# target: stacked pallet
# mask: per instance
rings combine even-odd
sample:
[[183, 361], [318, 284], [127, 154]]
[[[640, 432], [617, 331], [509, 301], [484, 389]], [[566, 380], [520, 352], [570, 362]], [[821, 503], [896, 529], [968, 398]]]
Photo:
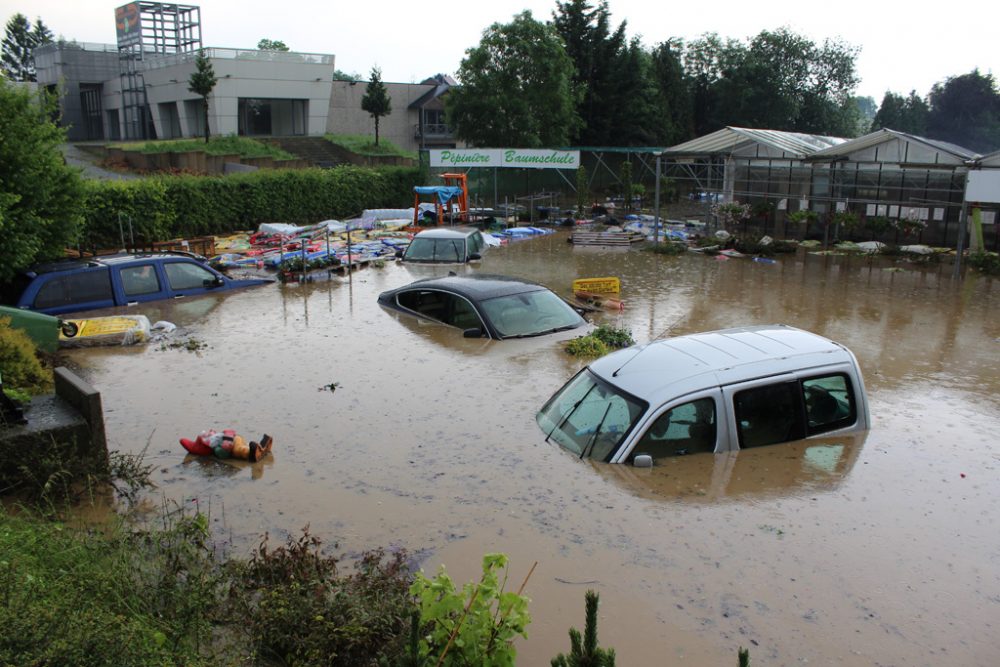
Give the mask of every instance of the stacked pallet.
[[593, 246], [618, 246], [629, 247], [635, 243], [643, 242], [645, 238], [643, 234], [637, 232], [621, 231], [609, 231], [605, 232], [585, 231], [577, 231], [572, 234], [570, 241], [573, 245]]

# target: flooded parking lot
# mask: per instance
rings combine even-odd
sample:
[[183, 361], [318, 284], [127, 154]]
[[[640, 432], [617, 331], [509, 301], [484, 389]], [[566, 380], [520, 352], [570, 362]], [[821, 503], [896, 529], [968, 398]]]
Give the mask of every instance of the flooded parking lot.
[[[179, 325], [175, 340], [196, 339], [204, 349], [112, 348], [72, 351], [69, 360], [103, 393], [110, 448], [146, 454], [155, 467], [156, 499], [209, 512], [219, 539], [239, 554], [267, 531], [275, 538], [305, 527], [346, 554], [378, 546], [405, 547], [428, 572], [443, 564], [460, 582], [477, 576], [482, 553], [499, 550], [511, 555], [513, 588], [539, 563], [527, 587], [533, 621], [519, 651], [521, 664], [543, 664], [568, 645], [567, 629], [582, 626], [585, 590], [601, 592], [600, 642], [617, 650], [620, 664], [735, 664], [737, 646], [749, 647], [756, 663], [771, 665], [993, 665], [1000, 653], [1000, 452], [995, 447], [1000, 426], [1000, 327], [998, 282], [972, 276], [956, 285], [949, 265], [920, 267], [818, 255], [779, 256], [777, 264], [571, 247], [559, 233], [489, 251], [481, 265], [456, 271], [500, 273], [541, 281], [567, 297], [573, 277], [619, 276], [627, 308], [595, 320], [628, 326], [638, 341], [739, 325], [784, 323], [820, 333], [852, 348], [866, 376], [874, 427], [867, 437], [772, 446], [736, 454], [683, 457], [649, 470], [589, 463], [547, 444], [533, 419], [538, 407], [584, 363], [565, 354], [558, 339], [542, 338], [497, 342], [462, 338], [460, 331], [391, 314], [376, 304], [378, 293], [449, 269], [393, 265], [306, 285], [276, 285], [167, 304], [147, 304], [138, 312]], [[255, 465], [186, 458], [177, 440], [210, 427], [231, 427], [247, 437], [275, 436], [274, 456]]]

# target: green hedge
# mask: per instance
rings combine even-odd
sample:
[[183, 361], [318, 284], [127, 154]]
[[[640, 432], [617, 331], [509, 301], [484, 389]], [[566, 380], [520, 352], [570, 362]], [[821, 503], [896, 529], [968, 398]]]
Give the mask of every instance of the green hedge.
[[374, 169], [346, 166], [333, 169], [269, 170], [215, 177], [203, 177], [186, 175], [154, 177], [127, 181], [89, 181], [84, 202], [85, 221], [81, 236], [82, 246], [89, 248], [107, 248], [121, 246], [123, 226], [126, 244], [130, 244], [128, 219], [130, 215], [135, 242], [144, 244], [181, 237], [190, 237], [254, 229], [264, 222], [283, 222], [293, 224], [309, 224], [332, 218], [339, 219], [360, 215], [362, 209], [408, 207], [412, 205], [412, 189], [419, 181], [419, 169], [402, 167]]

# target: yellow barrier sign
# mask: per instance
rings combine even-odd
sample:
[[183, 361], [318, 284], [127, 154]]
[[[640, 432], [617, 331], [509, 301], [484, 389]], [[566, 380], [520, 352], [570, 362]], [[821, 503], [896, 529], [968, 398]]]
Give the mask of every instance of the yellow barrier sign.
[[572, 284], [572, 288], [575, 293], [579, 291], [603, 294], [614, 293], [616, 294], [620, 292], [620, 280], [616, 277], [602, 277], [600, 278], [591, 278], [574, 280]]

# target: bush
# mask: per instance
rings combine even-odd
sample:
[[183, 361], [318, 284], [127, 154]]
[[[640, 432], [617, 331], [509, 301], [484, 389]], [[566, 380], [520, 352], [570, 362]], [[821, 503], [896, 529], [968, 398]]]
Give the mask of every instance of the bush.
[[0, 212], [0, 282], [9, 280], [21, 270], [38, 261], [57, 257], [63, 253], [66, 246], [75, 240], [80, 221], [81, 180], [75, 168], [66, 166], [58, 145], [65, 140], [65, 132], [50, 121], [55, 109], [54, 98], [41, 93], [35, 94], [0, 77]]
[[573, 356], [584, 357], [600, 357], [608, 354], [611, 350], [604, 342], [592, 335], [587, 335], [570, 340], [566, 346], [566, 351]]
[[598, 339], [610, 348], [617, 349], [628, 347], [634, 344], [635, 342], [629, 329], [612, 327], [608, 325], [600, 325], [591, 335]]
[[205, 177], [186, 175], [157, 177], [131, 181], [89, 182], [84, 207], [85, 221], [83, 235], [85, 246], [93, 248], [120, 247], [123, 233], [118, 220], [122, 215], [126, 245], [132, 241], [127, 221], [130, 216], [136, 243], [146, 244], [174, 238], [226, 233], [253, 228], [264, 222], [286, 222], [294, 224], [309, 224], [332, 218], [344, 218], [359, 214], [363, 209], [411, 205], [412, 189], [418, 178], [418, 169], [400, 167], [375, 170], [348, 166], [333, 169], [269, 170], [225, 176]]
[[320, 541], [305, 530], [299, 539], [289, 538], [284, 546], [269, 550], [266, 536], [251, 559], [247, 563], [232, 562], [227, 569], [231, 574], [231, 618], [238, 619], [236, 629], [242, 636], [242, 644], [250, 648], [251, 657], [290, 665], [368, 665], [391, 659], [402, 653], [402, 644], [413, 606], [409, 596], [410, 578], [402, 552], [387, 556], [380, 550], [363, 555], [355, 575], [338, 576], [336, 557], [322, 555]]
[[39, 394], [51, 390], [53, 382], [51, 371], [46, 369], [37, 356], [37, 348], [25, 331], [10, 327], [10, 317], [0, 317], [0, 372], [5, 387], [20, 390], [29, 394]]
[[643, 249], [654, 253], [666, 255], [678, 255], [687, 253], [688, 248], [687, 244], [678, 242], [668, 241], [663, 241], [657, 244], [647, 244]]
[[456, 590], [453, 582], [443, 570], [432, 580], [418, 572], [410, 591], [420, 605], [420, 623], [425, 629], [418, 643], [418, 664], [455, 666], [474, 665], [515, 665], [516, 653], [513, 643], [517, 636], [527, 637], [526, 628], [530, 621], [527, 598], [518, 593], [506, 591], [496, 572], [507, 567], [507, 555], [495, 553], [485, 555], [482, 562], [483, 575], [478, 583], [467, 583], [460, 592]]
[[1000, 254], [993, 252], [984, 252], [970, 254], [968, 258], [968, 265], [985, 274], [988, 275], [1000, 276]]

